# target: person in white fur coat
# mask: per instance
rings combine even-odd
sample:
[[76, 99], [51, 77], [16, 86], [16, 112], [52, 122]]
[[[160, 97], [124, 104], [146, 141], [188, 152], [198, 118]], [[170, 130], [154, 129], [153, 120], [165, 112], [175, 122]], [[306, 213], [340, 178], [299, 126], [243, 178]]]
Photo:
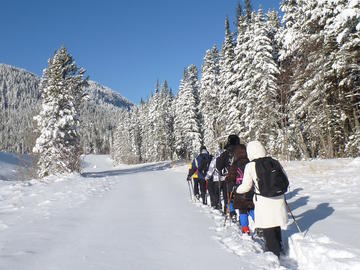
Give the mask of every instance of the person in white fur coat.
[[[265, 241], [265, 245], [266, 249], [272, 252], [279, 257], [281, 249], [281, 227], [285, 228], [288, 220], [287, 210], [284, 195], [269, 198], [256, 194], [253, 199], [255, 207], [255, 227], [261, 229], [262, 229]], [[247, 148], [247, 154], [250, 161], [245, 168], [242, 184], [237, 188], [236, 192], [241, 194], [248, 192], [252, 187], [254, 183], [255, 186], [255, 193], [259, 193], [255, 164], [254, 160], [266, 156], [266, 152], [262, 144], [258, 141], [253, 141], [248, 143]]]

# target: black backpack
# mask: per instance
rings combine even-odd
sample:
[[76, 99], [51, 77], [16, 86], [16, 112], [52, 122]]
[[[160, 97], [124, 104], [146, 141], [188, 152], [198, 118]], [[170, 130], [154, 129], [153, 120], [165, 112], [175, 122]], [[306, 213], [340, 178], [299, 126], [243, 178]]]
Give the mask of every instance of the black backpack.
[[212, 156], [207, 154], [205, 156], [204, 154], [201, 160], [200, 159], [200, 164], [198, 168], [199, 173], [203, 174], [201, 175], [206, 175], [209, 168], [210, 162], [211, 164]]
[[228, 175], [229, 171], [230, 168], [234, 161], [234, 153], [232, 151], [228, 150], [227, 151], [223, 153], [225, 154], [227, 153], [226, 161], [224, 162], [227, 162], [223, 165], [225, 165], [221, 172], [221, 175], [226, 177]]
[[289, 184], [288, 179], [280, 163], [276, 160], [270, 157], [265, 157], [254, 160], [256, 164], [255, 167], [258, 180], [259, 195], [266, 197], [273, 197], [278, 196], [283, 194], [287, 191]]

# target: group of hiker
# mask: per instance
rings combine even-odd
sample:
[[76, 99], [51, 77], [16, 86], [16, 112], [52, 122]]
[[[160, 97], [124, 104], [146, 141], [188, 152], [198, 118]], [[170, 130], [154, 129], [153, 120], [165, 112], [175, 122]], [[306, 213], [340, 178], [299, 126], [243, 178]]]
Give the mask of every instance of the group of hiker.
[[[270, 157], [266, 156], [266, 151], [262, 144], [258, 141], [249, 142], [246, 146], [240, 143], [240, 138], [236, 135], [229, 135], [226, 143], [224, 147], [219, 147], [214, 156], [210, 155], [205, 146], [201, 146], [199, 155], [193, 160], [190, 166], [187, 178], [189, 185], [193, 183], [192, 187], [195, 198], [202, 201], [203, 204], [208, 204], [207, 199], [207, 190], [209, 194], [211, 207], [220, 211], [224, 214], [225, 218], [224, 225], [228, 218], [235, 223], [238, 219], [242, 234], [254, 234], [264, 239], [265, 245], [265, 249], [272, 252], [279, 257], [282, 249], [281, 227], [286, 226], [288, 219], [286, 203], [284, 195], [288, 187], [288, 179], [283, 169], [278, 161]], [[251, 232], [249, 226], [249, 218], [254, 221], [255, 232]]]

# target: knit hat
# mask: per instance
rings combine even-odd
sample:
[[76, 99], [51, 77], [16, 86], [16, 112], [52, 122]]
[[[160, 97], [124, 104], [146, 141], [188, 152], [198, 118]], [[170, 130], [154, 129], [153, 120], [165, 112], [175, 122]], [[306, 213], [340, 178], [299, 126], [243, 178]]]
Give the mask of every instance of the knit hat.
[[236, 145], [240, 144], [240, 139], [237, 135], [233, 134], [231, 134], [230, 136], [229, 134], [226, 145], [227, 147], [231, 145]]

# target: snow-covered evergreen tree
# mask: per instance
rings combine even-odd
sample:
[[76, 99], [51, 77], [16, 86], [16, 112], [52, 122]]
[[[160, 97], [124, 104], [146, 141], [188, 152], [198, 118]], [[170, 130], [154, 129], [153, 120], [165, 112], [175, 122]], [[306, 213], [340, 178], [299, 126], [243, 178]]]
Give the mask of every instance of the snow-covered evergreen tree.
[[346, 156], [356, 156], [360, 154], [360, 63], [360, 2], [355, 0], [349, 1], [342, 0], [338, 1], [330, 1], [328, 9], [332, 8], [335, 12], [333, 20], [330, 20], [325, 27], [326, 31], [326, 41], [333, 45], [331, 52], [331, 58], [334, 62], [331, 67], [336, 71], [337, 81], [336, 87], [338, 91], [339, 102], [341, 105], [341, 113], [340, 118], [344, 126], [343, 134], [339, 134], [345, 138], [345, 146], [344, 151]]
[[[0, 64], [0, 90], [2, 94], [0, 97], [0, 150], [18, 153], [31, 153], [36, 141], [38, 134], [35, 128], [37, 122], [33, 120], [34, 116], [39, 114], [41, 103], [39, 91], [40, 78], [36, 75], [22, 69], [3, 64]], [[80, 127], [79, 131], [81, 147], [83, 153], [100, 153], [104, 154], [109, 153], [110, 146], [112, 143], [116, 122], [120, 119], [119, 114], [122, 110], [128, 110], [133, 104], [114, 91], [93, 81], [89, 81], [85, 89], [87, 96], [80, 108]]]
[[278, 136], [279, 128], [278, 123], [280, 118], [279, 114], [278, 91], [277, 78], [279, 71], [277, 62], [274, 58], [274, 42], [270, 39], [271, 35], [268, 27], [265, 22], [261, 7], [255, 17], [254, 34], [254, 42], [253, 46], [255, 51], [252, 66], [256, 74], [253, 80], [252, 87], [253, 91], [257, 98], [254, 106], [252, 126], [255, 129], [253, 133], [255, 137], [250, 139], [257, 139], [264, 142], [270, 154], [275, 154], [280, 143]]
[[[293, 149], [298, 148], [304, 157], [332, 157], [343, 156], [349, 139], [357, 141], [350, 133], [356, 132], [356, 123], [359, 117], [353, 117], [353, 110], [349, 109], [350, 100], [345, 101], [348, 91], [341, 82], [343, 73], [338, 71], [341, 64], [335, 59], [343, 59], [339, 41], [344, 33], [355, 33], [348, 36], [355, 42], [357, 33], [356, 26], [360, 16], [353, 12], [358, 3], [345, 1], [284, 1], [282, 7], [284, 12], [285, 28], [283, 34], [281, 58], [283, 68], [282, 73], [291, 78], [288, 84], [288, 94], [289, 138], [293, 139]], [[347, 17], [353, 23], [345, 23], [343, 29], [334, 30], [339, 24], [335, 21], [343, 21]], [[347, 65], [347, 70], [354, 74], [358, 72], [354, 66]], [[347, 80], [353, 76], [344, 75], [343, 79]], [[357, 54], [356, 45], [350, 48]], [[343, 14], [351, 14], [355, 15], [348, 17]], [[349, 4], [354, 6], [350, 8], [345, 7]], [[352, 145], [350, 149], [356, 149]]]
[[150, 139], [148, 147], [146, 148], [147, 152], [146, 154], [147, 160], [152, 161], [156, 161], [157, 159], [157, 153], [159, 145], [159, 141], [156, 137], [156, 135], [160, 133], [160, 128], [158, 124], [159, 114], [159, 101], [160, 97], [159, 88], [159, 83], [157, 80], [155, 88], [155, 94], [150, 97], [149, 102], [149, 108], [148, 117], [147, 121], [149, 122], [149, 128], [147, 136], [152, 139]]
[[34, 146], [37, 134], [34, 130], [35, 124], [32, 117], [39, 112], [39, 99], [38, 88], [40, 80], [36, 75], [20, 69], [4, 64], [0, 64], [0, 150], [5, 151], [9, 151], [22, 154], [31, 152]]
[[74, 60], [64, 47], [55, 52], [53, 59], [48, 60], [48, 68], [44, 70], [40, 87], [40, 91], [42, 98], [42, 105], [40, 113], [35, 118], [37, 122], [40, 133], [33, 151], [38, 155], [38, 173], [40, 177], [51, 175], [71, 172], [79, 170], [80, 152], [80, 144], [78, 131], [79, 127], [79, 107], [84, 94], [83, 88], [87, 81], [83, 79], [84, 70], [77, 67]]
[[230, 30], [229, 21], [226, 17], [225, 24], [225, 40], [223, 44], [220, 65], [220, 89], [221, 87], [219, 98], [219, 113], [220, 111], [219, 120], [226, 125], [221, 127], [221, 137], [224, 141], [229, 134], [238, 134], [240, 130], [240, 112], [237, 105], [239, 88], [237, 88], [236, 83], [237, 78], [235, 68], [236, 63], [235, 58], [233, 38], [232, 34]]
[[148, 120], [149, 118], [149, 100], [145, 102], [143, 100], [140, 104], [139, 111], [139, 123], [141, 128], [140, 132], [141, 140], [141, 157], [143, 162], [149, 162], [151, 159], [150, 152], [147, 150], [151, 147], [153, 139], [154, 139], [152, 134], [153, 130]]
[[217, 49], [216, 44], [212, 49], [207, 51], [205, 56], [203, 65], [202, 66], [202, 70], [200, 82], [200, 91], [199, 95], [200, 99], [200, 112], [202, 121], [201, 125], [203, 130], [204, 143], [210, 153], [214, 153], [217, 149], [219, 143], [218, 139], [220, 135], [218, 128], [220, 125], [218, 117], [217, 117], [219, 109], [219, 90], [220, 92], [219, 83], [219, 53]]
[[167, 160], [172, 159], [173, 149], [172, 145], [173, 143], [173, 121], [172, 102], [172, 98], [171, 93], [168, 87], [167, 81], [165, 80], [161, 88], [160, 93], [158, 107], [157, 129], [157, 133], [155, 139], [158, 140], [157, 156], [156, 160]]
[[201, 133], [199, 125], [199, 116], [198, 109], [199, 99], [198, 94], [199, 88], [197, 68], [193, 65], [190, 65], [188, 69], [184, 71], [184, 76], [180, 84], [180, 88], [176, 100], [174, 127], [175, 145], [175, 151], [178, 158], [184, 158], [189, 159], [196, 155], [198, 152], [202, 142]]

